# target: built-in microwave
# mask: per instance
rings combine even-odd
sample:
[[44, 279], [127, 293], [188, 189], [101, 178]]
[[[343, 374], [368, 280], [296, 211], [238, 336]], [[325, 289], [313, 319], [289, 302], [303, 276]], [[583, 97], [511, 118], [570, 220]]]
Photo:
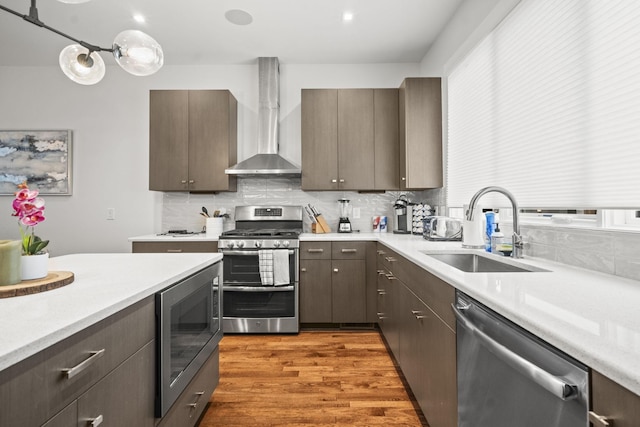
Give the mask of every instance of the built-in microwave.
[[156, 371], [157, 375], [155, 405], [155, 417], [163, 417], [192, 379], [215, 350], [222, 337], [222, 262], [218, 262], [171, 286], [156, 294]]

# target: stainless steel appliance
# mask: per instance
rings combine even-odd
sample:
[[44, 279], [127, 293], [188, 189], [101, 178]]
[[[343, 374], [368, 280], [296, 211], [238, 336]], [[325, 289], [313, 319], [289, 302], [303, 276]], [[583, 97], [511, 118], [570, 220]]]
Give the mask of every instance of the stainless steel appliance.
[[214, 351], [222, 337], [222, 299], [222, 293], [220, 288], [222, 284], [222, 262], [218, 262], [156, 294], [156, 364], [157, 382], [155, 402], [155, 417], [163, 417], [171, 406]]
[[221, 234], [218, 243], [219, 251], [224, 254], [223, 321], [223, 329], [225, 333], [297, 333], [299, 329], [298, 301], [299, 297], [299, 235], [302, 231], [302, 206], [238, 206], [235, 210], [235, 229]]
[[352, 231], [351, 222], [350, 224], [349, 216], [350, 200], [342, 198], [338, 200], [340, 207], [340, 215], [338, 227], [338, 232], [343, 233], [351, 233]]
[[403, 194], [394, 202], [394, 220], [393, 222], [394, 226], [393, 233], [398, 234], [412, 234], [413, 218], [413, 208], [414, 204], [410, 203], [405, 195]]
[[458, 427], [588, 427], [588, 368], [459, 291], [456, 295], [456, 302], [453, 308], [457, 319], [458, 418]]

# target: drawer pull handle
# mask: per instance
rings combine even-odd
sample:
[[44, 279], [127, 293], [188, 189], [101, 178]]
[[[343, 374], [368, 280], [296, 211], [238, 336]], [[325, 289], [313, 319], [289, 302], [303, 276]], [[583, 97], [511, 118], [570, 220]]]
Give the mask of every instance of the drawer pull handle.
[[393, 257], [385, 257], [385, 260], [388, 262], [396, 262], [397, 260]]
[[305, 268], [301, 268], [301, 272], [305, 272], [308, 270]]
[[89, 352], [90, 356], [85, 360], [72, 368], [67, 368], [61, 370], [65, 375], [68, 380], [72, 378], [80, 373], [92, 364], [96, 362], [98, 359], [104, 355], [105, 349], [102, 349], [98, 351], [93, 351]]
[[421, 311], [416, 310], [412, 310], [411, 312], [415, 317], [415, 318], [419, 320], [422, 319], [426, 318], [428, 316], [423, 315]]
[[611, 425], [605, 417], [601, 416], [596, 413], [592, 411], [589, 411], [589, 420], [592, 424], [593, 422], [594, 427], [607, 427], [611, 426]]
[[377, 270], [377, 274], [379, 275], [383, 275], [385, 274], [384, 270]]
[[397, 277], [393, 276], [393, 274], [385, 274], [386, 278], [389, 280], [396, 280], [396, 278]]
[[383, 289], [378, 289], [377, 291], [378, 295], [386, 295], [386, 291]]
[[91, 419], [88, 420], [88, 425], [92, 427], [96, 427], [102, 424], [103, 420], [103, 415], [99, 415], [95, 418]]
[[341, 253], [357, 253], [357, 249], [346, 248], [342, 248], [344, 249], [341, 249]]
[[337, 183], [337, 179], [332, 179], [331, 182], [333, 183]]
[[377, 254], [380, 255], [384, 255], [387, 253], [381, 250], [377, 250]]
[[339, 269], [338, 268], [334, 268], [333, 271], [334, 273], [338, 273], [339, 271]]
[[167, 252], [170, 253], [182, 253], [182, 249], [167, 249]]
[[324, 250], [321, 248], [311, 248], [307, 250], [309, 254], [310, 253], [323, 253]]
[[194, 180], [189, 180], [189, 183], [192, 184], [194, 183]]

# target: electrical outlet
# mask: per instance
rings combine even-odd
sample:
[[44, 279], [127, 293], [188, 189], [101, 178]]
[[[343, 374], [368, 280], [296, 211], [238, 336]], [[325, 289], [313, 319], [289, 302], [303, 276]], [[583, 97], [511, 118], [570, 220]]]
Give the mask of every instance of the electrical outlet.
[[353, 208], [352, 214], [354, 219], [359, 219], [360, 217], [360, 208]]
[[109, 220], [115, 220], [115, 208], [107, 208], [107, 215], [106, 219]]

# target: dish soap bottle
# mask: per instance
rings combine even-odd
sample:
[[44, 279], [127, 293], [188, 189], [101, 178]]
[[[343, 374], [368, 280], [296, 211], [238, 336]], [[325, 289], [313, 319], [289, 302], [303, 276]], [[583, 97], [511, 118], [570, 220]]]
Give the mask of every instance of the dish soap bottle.
[[502, 246], [504, 242], [504, 235], [500, 230], [499, 225], [500, 224], [496, 223], [496, 227], [494, 231], [491, 235], [491, 253], [502, 255], [500, 251]]

